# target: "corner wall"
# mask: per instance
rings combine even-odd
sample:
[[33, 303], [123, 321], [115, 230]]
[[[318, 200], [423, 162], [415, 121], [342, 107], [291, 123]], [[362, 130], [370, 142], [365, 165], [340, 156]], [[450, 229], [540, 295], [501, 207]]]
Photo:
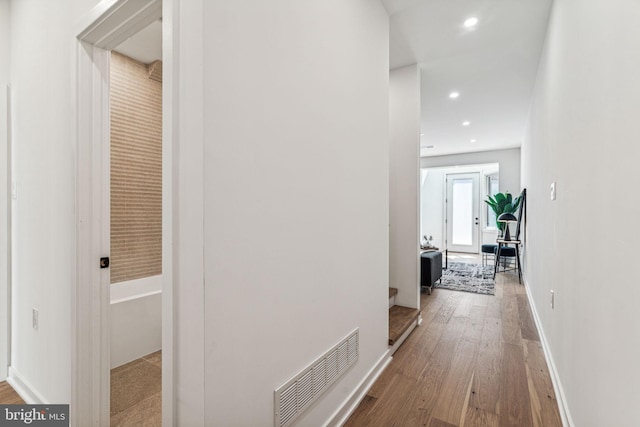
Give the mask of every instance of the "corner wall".
[[[522, 147], [522, 181], [527, 190], [527, 234], [524, 271], [527, 284], [546, 342], [572, 425], [583, 427], [616, 426], [635, 427], [640, 419], [639, 316], [640, 289], [633, 267], [637, 262], [638, 231], [637, 220], [640, 216], [637, 165], [640, 154], [638, 113], [640, 109], [640, 28], [640, 2], [626, 0], [555, 0], [535, 90], [527, 134]], [[557, 182], [557, 200], [550, 201], [550, 185]], [[555, 310], [550, 307], [550, 290], [555, 290]]]
[[10, 197], [8, 173], [9, 169], [9, 161], [7, 115], [7, 87], [9, 83], [10, 59], [10, 0], [0, 0], [0, 237], [0, 373], [0, 381], [6, 380], [7, 375], [9, 340], [9, 266], [8, 262], [9, 248], [7, 236], [9, 235], [9, 205]]
[[389, 199], [389, 286], [399, 289], [395, 300], [397, 305], [413, 308], [420, 308], [419, 247], [420, 242], [419, 213], [419, 203], [420, 173], [419, 169], [420, 123], [420, 71], [418, 65], [410, 65], [390, 71], [389, 104], [390, 143], [389, 152], [390, 164]]
[[[181, 139], [177, 161], [193, 157], [193, 164], [179, 166], [177, 203], [181, 206], [177, 225], [180, 263], [202, 263], [204, 275], [185, 280], [190, 273], [180, 264], [176, 284], [177, 343], [185, 343], [176, 350], [177, 425], [274, 425], [274, 390], [357, 327], [361, 329], [359, 361], [304, 414], [298, 425], [325, 425], [349, 399], [387, 353], [388, 289], [388, 17], [380, 2], [370, 0], [305, 2], [251, 0], [242, 2], [202, 2], [202, 14], [183, 16], [182, 38], [203, 31], [203, 38], [180, 58], [181, 72], [200, 69], [203, 75], [187, 81], [183, 74], [178, 83], [193, 89], [195, 97], [180, 112], [181, 120], [193, 120], [193, 139]], [[202, 245], [182, 239], [199, 226], [203, 229]], [[202, 301], [200, 307], [185, 305], [183, 297]], [[180, 14], [196, 9], [186, 2]], [[202, 216], [199, 225], [188, 218]]]
[[[72, 79], [75, 61], [74, 24], [96, 4], [98, 0], [62, 0], [54, 2], [31, 0], [11, 1], [11, 46], [10, 67], [12, 92], [13, 174], [17, 187], [17, 199], [13, 201], [12, 214], [13, 243], [12, 256], [12, 330], [11, 367], [14, 378], [28, 387], [35, 398], [46, 403], [69, 403], [71, 384], [71, 286], [75, 279], [76, 268], [75, 235], [75, 170], [74, 83]], [[32, 308], [39, 309], [39, 329], [32, 329]]]

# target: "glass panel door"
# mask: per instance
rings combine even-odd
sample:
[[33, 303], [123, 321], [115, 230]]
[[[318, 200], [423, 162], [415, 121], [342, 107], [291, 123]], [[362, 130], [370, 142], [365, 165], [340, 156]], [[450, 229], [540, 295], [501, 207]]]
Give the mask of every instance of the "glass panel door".
[[447, 228], [447, 247], [450, 251], [459, 252], [478, 253], [479, 231], [479, 173], [472, 173], [468, 174], [447, 174], [447, 214], [446, 218]]

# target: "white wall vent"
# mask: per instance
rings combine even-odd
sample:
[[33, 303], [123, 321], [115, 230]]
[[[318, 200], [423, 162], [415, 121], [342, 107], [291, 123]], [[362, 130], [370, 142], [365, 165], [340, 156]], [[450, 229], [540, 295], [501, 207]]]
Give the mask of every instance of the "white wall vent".
[[357, 361], [359, 353], [359, 329], [356, 329], [323, 355], [284, 384], [275, 390], [275, 427], [289, 427], [317, 398], [351, 366]]

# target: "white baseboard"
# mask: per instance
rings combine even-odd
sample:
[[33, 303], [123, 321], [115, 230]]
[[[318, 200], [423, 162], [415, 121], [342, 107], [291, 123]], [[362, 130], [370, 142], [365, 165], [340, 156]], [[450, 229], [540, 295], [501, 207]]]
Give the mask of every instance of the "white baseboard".
[[374, 383], [392, 360], [391, 354], [389, 350], [387, 350], [369, 372], [352, 393], [334, 413], [324, 425], [325, 427], [330, 426], [342, 426], [349, 418], [358, 406]]
[[523, 280], [528, 300], [539, 335], [547, 365], [549, 367], [550, 375], [554, 389], [559, 408], [561, 419], [564, 427], [572, 427], [575, 425], [570, 414], [562, 384], [555, 365], [552, 354], [541, 323], [526, 277], [523, 274]]
[[21, 376], [19, 372], [14, 367], [9, 367], [9, 374], [7, 381], [21, 398], [28, 404], [46, 404], [51, 403], [46, 401], [43, 396], [39, 394], [31, 384]]

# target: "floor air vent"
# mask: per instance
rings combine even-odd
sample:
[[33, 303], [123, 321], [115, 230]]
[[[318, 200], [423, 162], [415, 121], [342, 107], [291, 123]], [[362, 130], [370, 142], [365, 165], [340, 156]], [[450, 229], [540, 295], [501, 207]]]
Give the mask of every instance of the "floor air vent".
[[275, 390], [275, 427], [287, 427], [302, 414], [305, 409], [309, 406], [358, 359], [359, 349], [359, 330], [358, 328], [306, 368], [284, 384]]

